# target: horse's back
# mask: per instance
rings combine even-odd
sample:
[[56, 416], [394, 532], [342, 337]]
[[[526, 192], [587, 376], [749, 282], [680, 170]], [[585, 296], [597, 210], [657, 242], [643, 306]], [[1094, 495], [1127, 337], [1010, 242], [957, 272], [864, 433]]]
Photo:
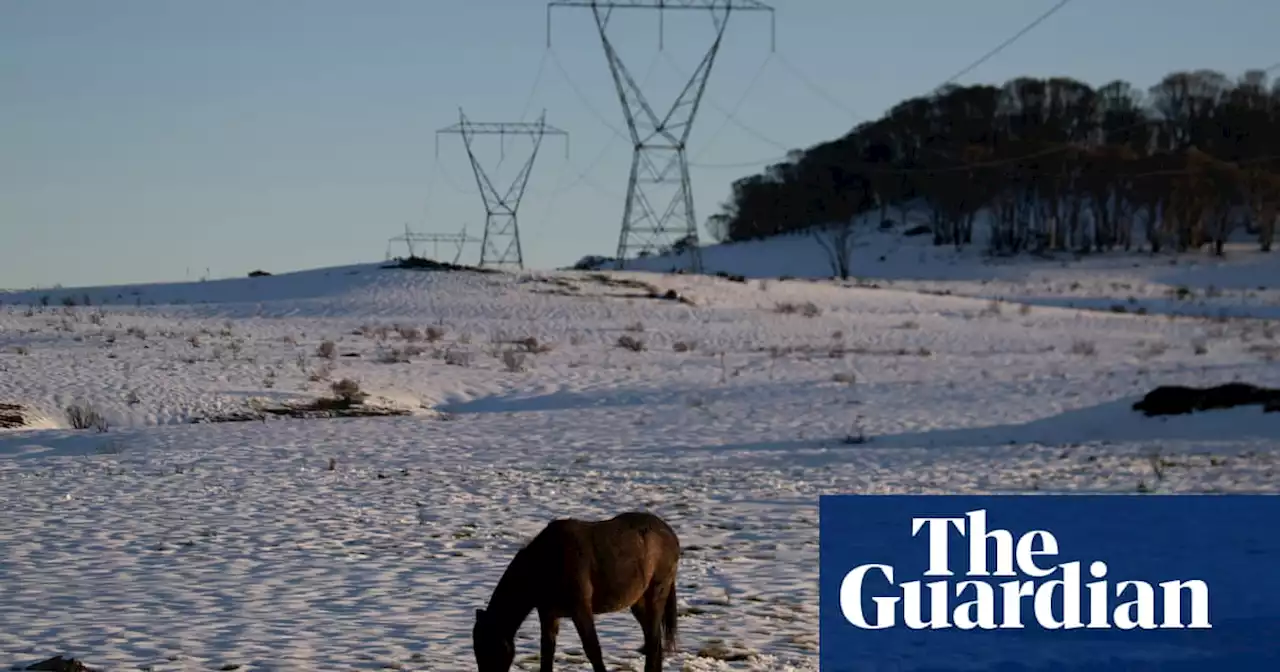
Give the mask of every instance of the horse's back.
[[546, 540], [555, 540], [561, 543], [566, 543], [573, 538], [588, 538], [620, 540], [630, 534], [638, 535], [643, 538], [655, 535], [679, 549], [679, 541], [674, 529], [662, 518], [652, 513], [641, 511], [630, 511], [602, 520], [587, 520], [572, 518], [555, 519], [549, 522], [538, 536]]
[[654, 514], [642, 511], [632, 511], [620, 514], [612, 518], [601, 522], [615, 525], [620, 528], [646, 535], [653, 533], [679, 548], [679, 542], [676, 533], [666, 521]]

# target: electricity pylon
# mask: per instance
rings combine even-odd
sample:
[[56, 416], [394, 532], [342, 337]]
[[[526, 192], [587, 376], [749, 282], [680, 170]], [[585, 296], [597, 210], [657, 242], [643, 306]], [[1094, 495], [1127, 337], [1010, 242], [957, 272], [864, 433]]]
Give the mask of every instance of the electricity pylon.
[[456, 252], [452, 262], [455, 265], [459, 263], [466, 244], [481, 241], [467, 234], [465, 224], [461, 233], [453, 234], [431, 233], [419, 233], [411, 231], [406, 222], [404, 235], [392, 237], [388, 240], [387, 257], [389, 261], [391, 252], [391, 244], [399, 242], [405, 243], [408, 251], [408, 259], [417, 256], [413, 243], [420, 242], [433, 243], [433, 260], [440, 261], [439, 252], [439, 242], [452, 243], [456, 245]]
[[[686, 151], [687, 143], [731, 14], [735, 10], [775, 12], [773, 8], [756, 0], [552, 0], [548, 5], [548, 48], [550, 44], [550, 15], [553, 7], [578, 7], [592, 10], [630, 133], [634, 148], [617, 254], [619, 268], [625, 268], [628, 254], [657, 253], [665, 249], [682, 248], [689, 254], [689, 269], [696, 273], [701, 271], [701, 257], [698, 246], [698, 230]], [[649, 103], [612, 44], [606, 29], [614, 9], [639, 9], [658, 10], [660, 23], [659, 40], [662, 49], [664, 10], [702, 10], [710, 13], [715, 29], [713, 43], [666, 114], [660, 117]], [[670, 200], [663, 204], [661, 197], [649, 197], [660, 191], [670, 193]]]
[[[545, 110], [536, 122], [471, 122], [460, 107], [460, 123], [437, 131], [436, 151], [438, 157], [439, 133], [458, 134], [462, 136], [481, 196], [485, 204], [486, 220], [481, 249], [480, 266], [513, 266], [523, 270], [523, 259], [517, 217], [517, 213], [544, 135], [557, 135], [566, 137], [566, 155], [568, 133], [545, 123]], [[522, 135], [534, 137], [533, 147], [528, 159], [505, 192], [499, 192], [481, 165], [473, 146], [474, 138], [479, 135]], [[505, 142], [501, 142], [502, 150], [505, 155]]]

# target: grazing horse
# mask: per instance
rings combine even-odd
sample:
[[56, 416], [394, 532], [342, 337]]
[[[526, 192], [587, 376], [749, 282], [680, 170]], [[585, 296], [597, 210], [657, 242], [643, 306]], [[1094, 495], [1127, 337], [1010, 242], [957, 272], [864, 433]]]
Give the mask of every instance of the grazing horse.
[[681, 551], [677, 535], [663, 519], [645, 512], [628, 512], [603, 521], [561, 519], [552, 521], [514, 557], [498, 583], [485, 609], [477, 609], [472, 638], [479, 672], [508, 672], [514, 660], [514, 636], [527, 615], [537, 610], [541, 632], [540, 672], [552, 672], [560, 618], [571, 618], [594, 672], [606, 672], [592, 616], [629, 609], [643, 630], [645, 662], [644, 672], [661, 672], [664, 652], [674, 651], [677, 622], [676, 573]]

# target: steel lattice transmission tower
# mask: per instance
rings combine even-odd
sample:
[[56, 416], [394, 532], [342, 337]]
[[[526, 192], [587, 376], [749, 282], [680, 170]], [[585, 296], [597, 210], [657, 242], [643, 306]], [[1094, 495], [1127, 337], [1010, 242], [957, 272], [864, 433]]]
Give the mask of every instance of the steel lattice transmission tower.
[[[523, 259], [517, 217], [517, 212], [545, 134], [563, 136], [566, 140], [566, 157], [568, 150], [568, 133], [560, 129], [547, 125], [545, 121], [545, 109], [536, 122], [473, 122], [459, 109], [460, 123], [437, 131], [436, 151], [438, 156], [439, 134], [458, 134], [462, 136], [479, 190], [485, 205], [486, 220], [481, 249], [480, 266], [502, 266], [523, 269]], [[498, 190], [480, 163], [473, 144], [478, 135], [533, 136], [533, 146], [529, 157], [504, 193]], [[505, 142], [501, 146], [505, 156]]]
[[[701, 272], [697, 225], [686, 150], [689, 137], [726, 29], [730, 14], [735, 11], [766, 11], [773, 15], [774, 8], [756, 0], [552, 0], [548, 5], [548, 48], [550, 44], [551, 10], [556, 7], [588, 8], [592, 10], [633, 143], [633, 154], [617, 254], [619, 268], [625, 268], [629, 253], [654, 253], [678, 243], [688, 250], [690, 270]], [[614, 9], [635, 9], [658, 10], [660, 23], [659, 40], [662, 48], [664, 10], [699, 10], [710, 13], [715, 29], [714, 40], [692, 75], [664, 116], [657, 115], [611, 42], [607, 28]]]
[[417, 256], [414, 243], [432, 243], [434, 252], [433, 261], [441, 261], [439, 254], [439, 242], [452, 243], [456, 245], [456, 252], [451, 263], [457, 264], [460, 260], [466, 243], [483, 242], [467, 234], [465, 225], [460, 233], [453, 234], [431, 233], [420, 233], [412, 231], [406, 222], [403, 235], [388, 238], [387, 259], [390, 259], [391, 244], [399, 242], [405, 244], [408, 252], [408, 258], [413, 258]]

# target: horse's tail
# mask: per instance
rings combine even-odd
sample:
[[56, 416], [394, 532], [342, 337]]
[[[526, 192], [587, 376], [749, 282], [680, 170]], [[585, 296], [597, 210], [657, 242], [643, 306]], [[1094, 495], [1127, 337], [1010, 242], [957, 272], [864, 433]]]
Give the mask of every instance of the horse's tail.
[[663, 609], [662, 624], [664, 648], [667, 653], [674, 653], [677, 645], [677, 624], [678, 610], [676, 588], [676, 582], [673, 577]]

